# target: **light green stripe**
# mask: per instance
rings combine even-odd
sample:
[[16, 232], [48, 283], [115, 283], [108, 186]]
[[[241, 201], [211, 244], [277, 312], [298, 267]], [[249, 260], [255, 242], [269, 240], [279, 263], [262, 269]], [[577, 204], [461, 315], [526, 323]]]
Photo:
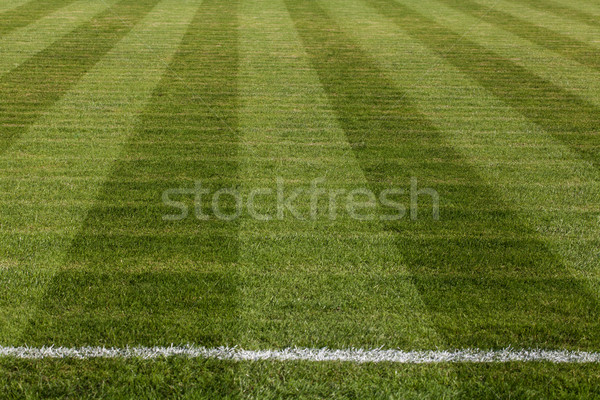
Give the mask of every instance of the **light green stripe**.
[[600, 80], [594, 78], [598, 72], [549, 50], [545, 49], [515, 35], [451, 8], [435, 0], [423, 0], [418, 2], [405, 2], [408, 6], [445, 27], [461, 35], [464, 34], [464, 39], [484, 47], [558, 86], [567, 90], [596, 105], [600, 105]]
[[60, 9], [56, 12], [0, 38], [0, 76], [10, 71], [27, 59], [48, 46], [96, 14], [106, 9], [117, 0], [98, 1], [81, 0]]
[[[8, 304], [0, 297], [0, 343], [19, 340], [16, 334], [27, 321], [33, 305], [56, 268], [61, 265], [72, 238], [78, 232], [89, 205], [95, 197], [114, 160], [118, 158], [123, 145], [134, 128], [137, 114], [141, 111], [164, 72], [198, 6], [200, 1], [163, 0], [69, 92], [0, 159], [0, 191], [19, 201], [33, 201], [35, 206], [4, 206], [0, 217], [0, 240], [3, 244], [0, 265], [0, 275], [5, 293], [12, 295]], [[29, 235], [10, 233], [28, 229]]]
[[600, 173], [588, 162], [584, 161], [572, 150], [493, 96], [428, 49], [408, 36], [398, 27], [360, 1], [330, 0], [320, 2], [375, 60], [388, 72], [391, 77], [447, 136], [452, 146], [474, 165], [489, 184], [498, 187], [506, 202], [531, 226], [548, 240], [555, 253], [560, 255], [576, 276], [600, 277], [600, 262], [596, 259], [594, 242], [600, 237]]
[[[381, 277], [383, 282], [392, 275], [408, 275], [393, 244], [393, 234], [381, 234], [382, 227], [378, 222], [354, 221], [344, 214], [334, 222], [328, 221], [322, 213], [316, 221], [299, 221], [288, 214], [283, 221], [259, 221], [245, 217], [241, 229], [241, 282], [245, 282], [242, 295], [243, 345], [251, 347], [307, 345], [339, 347], [350, 346], [392, 346], [396, 343], [410, 343], [409, 347], [435, 345], [437, 338], [428, 320], [427, 312], [414, 286], [405, 279], [399, 286], [378, 288], [372, 283]], [[339, 127], [316, 74], [311, 67], [282, 1], [265, 3], [258, 0], [246, 0], [242, 8], [242, 42], [241, 89], [243, 104], [240, 114], [244, 148], [242, 175], [246, 193], [254, 187], [274, 187], [277, 176], [285, 179], [287, 192], [298, 187], [308, 187], [314, 178], [326, 178], [320, 186], [326, 190], [345, 188], [367, 187], [367, 182], [343, 131]], [[300, 211], [307, 215], [310, 199], [306, 195], [297, 202]], [[363, 240], [353, 240], [350, 233], [363, 234]], [[274, 206], [274, 201], [262, 200], [262, 205]]]

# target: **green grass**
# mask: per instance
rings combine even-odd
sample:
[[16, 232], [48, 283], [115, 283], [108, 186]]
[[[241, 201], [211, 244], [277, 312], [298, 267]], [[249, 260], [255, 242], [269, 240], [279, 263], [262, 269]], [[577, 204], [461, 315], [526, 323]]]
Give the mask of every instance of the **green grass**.
[[420, 399], [425, 398], [494, 399], [507, 397], [524, 398], [565, 398], [592, 399], [598, 396], [597, 382], [599, 371], [596, 365], [583, 365], [576, 367], [581, 379], [573, 379], [573, 366], [545, 364], [462, 365], [458, 366], [372, 365], [297, 362], [289, 363], [256, 362], [250, 363], [217, 362], [209, 360], [194, 360], [169, 359], [153, 361], [87, 360], [49, 361], [0, 361], [5, 398], [80, 398], [84, 396], [112, 399], [131, 398], [181, 398], [185, 399], [212, 398], [335, 398]]
[[508, 13], [496, 10], [492, 7], [487, 7], [474, 1], [456, 1], [450, 0], [444, 2], [449, 5], [463, 12], [473, 15], [474, 17], [499, 26], [503, 29], [530, 41], [538, 45], [561, 54], [566, 57], [597, 70], [600, 66], [600, 57], [597, 53], [597, 49], [582, 42], [572, 39], [568, 36], [562, 35], [550, 29], [538, 26], [525, 20], [518, 18]]
[[0, 38], [0, 50], [3, 54], [0, 64], [0, 74], [4, 74], [14, 69], [29, 58], [46, 48], [58, 39], [68, 34], [76, 27], [86, 22], [92, 17], [114, 4], [115, 0], [104, 2], [91, 2], [87, 0], [79, 0], [59, 9], [55, 12], [37, 20]]
[[[300, 0], [88, 1], [28, 1], [0, 7], [0, 47], [7, 53], [0, 70], [0, 345], [117, 346], [187, 344], [265, 349], [291, 346], [432, 349], [524, 347], [600, 351], [598, 234], [600, 229], [599, 152], [600, 104], [597, 41], [590, 40], [597, 27], [593, 6], [554, 0], [494, 3], [484, 0]], [[0, 383], [6, 398], [282, 398], [597, 398], [598, 366], [539, 363], [414, 365], [290, 362], [229, 362], [210, 360], [20, 360], [0, 358]], [[196, 181], [211, 189], [232, 188], [247, 196], [256, 187], [274, 188], [279, 177], [289, 191], [319, 179], [326, 190], [403, 188], [401, 200], [407, 207], [412, 177], [440, 193], [440, 220], [432, 219], [430, 198], [420, 197], [418, 220], [380, 221], [390, 209], [379, 205], [370, 211], [374, 219], [359, 222], [342, 209], [333, 221], [322, 208], [315, 218], [255, 220], [246, 211], [237, 219], [164, 221], [162, 216], [173, 211], [160, 200], [164, 190], [193, 187]], [[261, 212], [276, 212], [274, 196], [258, 196], [255, 203]], [[296, 203], [300, 212], [308, 216], [311, 199], [302, 194]], [[230, 200], [223, 202], [224, 213], [235, 209]], [[191, 195], [176, 198], [193, 207]]]
[[[585, 310], [581, 322], [589, 320], [588, 311], [595, 309], [595, 300], [584, 293], [586, 289], [574, 290], [582, 296], [579, 300], [560, 300], [571, 293], [570, 284], [556, 277], [562, 275], [560, 263], [528, 229], [519, 224], [507, 205], [501, 203], [491, 189], [481, 183], [481, 178], [469, 170], [459, 155], [443, 143], [439, 132], [407, 101], [406, 96], [382, 78], [383, 73], [336, 30], [335, 23], [314, 5], [303, 7], [289, 3], [293, 16], [299, 15], [297, 26], [321, 76], [322, 84], [330, 94], [348, 138], [366, 175], [373, 186], [406, 181], [412, 176], [419, 176], [425, 186], [437, 186], [449, 205], [469, 204], [468, 210], [463, 207], [442, 207], [443, 221], [433, 222], [427, 219], [390, 224], [389, 229], [399, 234], [396, 250], [401, 252], [423, 300], [434, 315], [433, 321], [442, 323], [435, 329], [443, 334], [451, 347], [474, 346], [495, 347], [513, 344], [532, 346], [531, 340], [551, 347], [556, 334], [562, 344], [566, 338], [580, 335], [560, 330], [565, 318], [574, 316], [573, 310], [562, 309], [563, 315], [554, 314], [543, 304], [552, 296], [551, 304], [577, 304], [576, 309]], [[554, 324], [547, 338], [541, 337], [535, 326], [546, 317], [546, 324]], [[529, 304], [527, 311], [521, 315], [519, 304]], [[327, 63], [329, 54], [335, 54], [336, 64]], [[448, 184], [440, 185], [437, 181], [441, 175]], [[496, 279], [503, 281], [504, 285], [490, 283]], [[576, 323], [572, 325], [582, 329], [585, 323]], [[462, 231], [473, 234], [462, 239]], [[519, 239], [510, 238], [518, 231]], [[545, 273], [550, 279], [539, 279]]]
[[23, 27], [47, 15], [60, 8], [65, 6], [74, 1], [75, 0], [39, 0], [37, 1], [30, 1], [12, 8], [3, 11], [1, 15], [2, 19], [2, 23], [0, 25], [0, 38], [13, 30]]
[[[237, 235], [232, 223], [209, 221], [202, 223], [192, 218], [170, 227], [163, 233], [166, 224], [161, 217], [170, 210], [156, 202], [157, 195], [168, 188], [193, 186], [195, 180], [209, 180], [216, 188], [236, 182], [236, 162], [218, 160], [218, 154], [235, 156], [236, 144], [235, 96], [236, 38], [235, 24], [227, 17], [231, 12], [224, 5], [207, 1], [202, 4], [171, 63], [140, 118], [143, 122], [132, 135], [107, 178], [67, 254], [66, 266], [53, 278], [42, 301], [53, 298], [52, 307], [42, 307], [32, 321], [32, 335], [26, 334], [24, 340], [29, 343], [71, 343], [75, 334], [79, 345], [92, 342], [125, 345], [141, 340], [138, 333], [148, 329], [149, 317], [144, 310], [148, 295], [161, 297], [151, 318], [156, 325], [141, 342], [161, 344], [195, 342], [210, 345], [222, 344], [221, 331], [229, 331], [226, 317], [234, 308], [230, 300], [235, 290], [235, 271], [227, 266], [237, 259]], [[105, 302], [112, 293], [124, 291], [129, 293], [111, 306]], [[95, 295], [88, 292], [91, 281], [106, 282]], [[98, 327], [84, 336], [76, 333], [82, 325]], [[104, 319], [111, 319], [115, 312], [123, 316], [122, 321], [107, 325]], [[65, 318], [75, 332], [69, 333], [62, 328]], [[184, 262], [182, 276], [170, 275]], [[140, 312], [144, 315], [136, 322], [130, 317]], [[206, 145], [218, 141], [225, 142], [220, 146]], [[164, 287], [162, 296], [155, 290]], [[86, 298], [84, 310], [80, 302]], [[171, 304], [173, 309], [159, 305]], [[226, 5], [234, 10], [235, 3]]]
[[0, 84], [3, 128], [0, 152], [4, 152], [41, 114], [46, 109], [56, 101], [109, 50], [146, 14], [157, 1], [135, 2], [121, 1], [99, 15], [94, 17], [86, 24], [77, 28], [59, 41], [27, 60], [14, 70], [2, 76]]
[[527, 0], [526, 4], [543, 11], [547, 11], [557, 15], [558, 16], [565, 16], [576, 21], [585, 23], [586, 24], [598, 26], [600, 23], [594, 15], [569, 7], [559, 2], [535, 0]]

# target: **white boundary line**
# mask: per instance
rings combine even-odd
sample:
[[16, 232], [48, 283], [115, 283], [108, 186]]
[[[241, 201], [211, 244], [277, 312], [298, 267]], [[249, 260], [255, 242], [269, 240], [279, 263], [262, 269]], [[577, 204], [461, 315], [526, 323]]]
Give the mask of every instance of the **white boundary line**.
[[9, 357], [23, 359], [56, 359], [60, 358], [89, 359], [95, 358], [126, 359], [136, 358], [151, 359], [176, 356], [180, 357], [238, 361], [257, 361], [262, 360], [285, 361], [333, 361], [363, 363], [375, 363], [382, 362], [420, 364], [439, 363], [494, 363], [517, 362], [588, 363], [600, 363], [600, 352], [593, 352], [558, 350], [525, 349], [517, 350], [509, 348], [501, 350], [481, 350], [477, 349], [414, 351], [371, 349], [351, 349], [335, 350], [324, 348], [288, 348], [276, 350], [246, 350], [235, 347], [222, 347], [210, 348], [188, 345], [186, 346], [107, 348], [101, 347], [80, 347], [76, 348], [58, 347], [0, 347], [0, 357]]

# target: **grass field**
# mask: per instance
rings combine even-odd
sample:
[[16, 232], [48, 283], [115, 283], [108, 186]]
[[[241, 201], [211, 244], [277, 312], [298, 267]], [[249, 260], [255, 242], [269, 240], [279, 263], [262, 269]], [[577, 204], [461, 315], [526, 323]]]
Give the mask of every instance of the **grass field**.
[[[263, 350], [289, 348], [436, 350], [485, 349], [536, 349], [599, 352], [600, 344], [600, 1], [576, 0], [2, 0], [0, 8], [0, 347], [116, 347], [188, 345]], [[234, 361], [202, 358], [28, 359], [0, 356], [1, 398], [600, 398], [600, 364], [533, 362], [408, 364], [323, 361]], [[352, 192], [361, 206], [349, 207]], [[207, 200], [199, 202], [200, 186]]]

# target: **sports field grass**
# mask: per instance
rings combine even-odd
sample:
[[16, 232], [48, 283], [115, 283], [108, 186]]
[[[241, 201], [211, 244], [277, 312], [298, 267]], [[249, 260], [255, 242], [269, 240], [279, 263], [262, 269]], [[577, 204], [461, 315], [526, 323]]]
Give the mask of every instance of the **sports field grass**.
[[[252, 350], [311, 349], [387, 349], [427, 351], [530, 349], [600, 353], [600, 1], [572, 0], [2, 0], [0, 8], [0, 352], [17, 347], [120, 348], [184, 345]], [[600, 398], [600, 363], [554, 363], [549, 361], [402, 363], [393, 362], [230, 360], [179, 357], [139, 358], [26, 358], [0, 355], [0, 398]], [[349, 193], [362, 205], [353, 209]]]

